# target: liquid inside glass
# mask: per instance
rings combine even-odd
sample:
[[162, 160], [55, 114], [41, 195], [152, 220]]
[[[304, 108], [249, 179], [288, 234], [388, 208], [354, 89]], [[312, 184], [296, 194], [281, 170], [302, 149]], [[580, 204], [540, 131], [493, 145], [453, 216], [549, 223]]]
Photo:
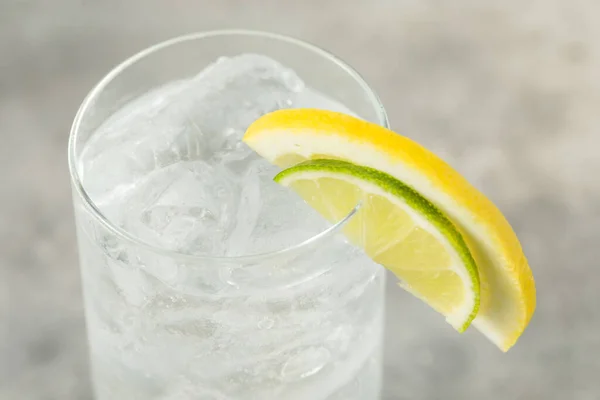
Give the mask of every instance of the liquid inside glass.
[[[139, 399], [371, 400], [378, 398], [380, 390], [384, 271], [340, 235], [333, 235], [308, 254], [298, 254], [255, 263], [195, 261], [157, 255], [128, 243], [114, 234], [86, 222], [90, 217], [80, 210], [77, 215], [93, 373], [98, 400]], [[279, 109], [306, 107], [326, 109], [352, 114], [350, 109], [306, 86], [297, 73], [274, 60], [254, 53], [219, 59], [193, 77], [168, 83], [134, 99], [104, 122], [85, 145], [78, 160], [78, 171], [85, 191], [110, 222], [152, 246], [194, 256], [231, 257], [267, 253], [292, 247], [326, 230], [330, 225], [290, 190], [272, 182], [277, 170], [240, 141], [249, 124], [265, 113]]]

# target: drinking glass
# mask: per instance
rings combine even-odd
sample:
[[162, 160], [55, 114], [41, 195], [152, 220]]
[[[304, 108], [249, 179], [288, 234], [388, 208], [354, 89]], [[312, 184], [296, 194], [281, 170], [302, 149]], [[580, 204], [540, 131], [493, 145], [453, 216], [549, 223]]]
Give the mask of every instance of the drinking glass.
[[236, 256], [193, 255], [149, 243], [111, 220], [98, 204], [99, 200], [86, 190], [86, 171], [81, 159], [83, 150], [95, 144], [89, 140], [103, 123], [135, 98], [166, 84], [193, 76], [219, 57], [250, 53], [265, 55], [295, 70], [310, 88], [345, 106], [359, 117], [388, 127], [385, 111], [374, 92], [351, 67], [326, 51], [302, 41], [270, 33], [232, 30], [191, 34], [160, 43], [133, 56], [112, 70], [87, 96], [76, 115], [69, 142], [69, 159], [94, 389], [97, 400], [210, 399], [250, 399], [373, 400], [379, 398], [382, 370], [382, 349], [385, 273], [359, 250], [345, 243], [339, 229], [352, 215], [311, 238], [274, 252]]

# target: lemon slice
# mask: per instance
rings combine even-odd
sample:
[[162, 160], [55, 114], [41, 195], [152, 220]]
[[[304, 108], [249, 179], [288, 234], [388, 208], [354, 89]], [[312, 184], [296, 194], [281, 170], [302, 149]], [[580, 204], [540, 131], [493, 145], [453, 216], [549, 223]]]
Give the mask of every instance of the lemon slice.
[[276, 182], [292, 188], [326, 218], [332, 222], [338, 222], [360, 203], [359, 209], [343, 228], [346, 235], [355, 244], [364, 249], [373, 260], [383, 265], [401, 279], [401, 286], [426, 302], [436, 310], [446, 316], [446, 320], [456, 329], [461, 332], [467, 328], [475, 316], [479, 307], [479, 278], [475, 263], [462, 237], [450, 221], [426, 199], [393, 177], [370, 168], [356, 166], [348, 162], [335, 160], [317, 160], [304, 162], [282, 172], [275, 177]]
[[503, 215], [490, 201], [455, 170], [434, 154], [415, 142], [380, 126], [340, 113], [314, 109], [288, 109], [267, 114], [255, 121], [247, 130], [243, 140], [260, 155], [276, 165], [287, 168], [306, 160], [321, 159], [336, 159], [350, 162], [355, 165], [368, 167], [389, 175], [413, 189], [443, 212], [452, 222], [462, 235], [477, 265], [481, 286], [479, 311], [473, 323], [483, 334], [505, 352], [513, 346], [528, 324], [534, 312], [536, 297], [533, 276], [516, 235]]

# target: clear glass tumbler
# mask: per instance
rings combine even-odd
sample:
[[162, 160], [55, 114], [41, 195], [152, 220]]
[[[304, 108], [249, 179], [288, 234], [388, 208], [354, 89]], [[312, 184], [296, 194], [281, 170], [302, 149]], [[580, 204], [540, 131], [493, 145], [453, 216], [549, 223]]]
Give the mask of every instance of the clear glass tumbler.
[[87, 96], [76, 116], [69, 141], [69, 157], [94, 387], [97, 400], [205, 399], [372, 400], [379, 398], [382, 369], [381, 352], [384, 304], [384, 271], [356, 249], [344, 242], [338, 232], [343, 221], [316, 236], [285, 249], [267, 254], [230, 257], [193, 256], [151, 245], [114, 223], [104, 214], [83, 183], [86, 171], [80, 162], [82, 151], [99, 126], [132, 99], [157, 87], [195, 74], [219, 57], [248, 53], [264, 54], [294, 69], [310, 87], [343, 104], [362, 118], [387, 126], [385, 113], [375, 94], [355, 71], [336, 57], [312, 45], [279, 35], [245, 31], [219, 31], [184, 36], [156, 45], [137, 54], [114, 69]]

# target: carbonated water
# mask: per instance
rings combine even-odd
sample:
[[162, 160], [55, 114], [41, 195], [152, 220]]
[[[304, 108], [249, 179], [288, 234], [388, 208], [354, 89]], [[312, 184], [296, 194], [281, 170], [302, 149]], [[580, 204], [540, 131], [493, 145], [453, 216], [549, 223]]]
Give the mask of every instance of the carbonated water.
[[383, 270], [334, 232], [302, 248], [263, 257], [235, 257], [276, 252], [299, 244], [328, 229], [330, 225], [291, 191], [271, 181], [277, 170], [240, 141], [247, 126], [259, 116], [281, 108], [298, 107], [322, 108], [351, 113], [346, 107], [308, 88], [293, 71], [264, 56], [246, 54], [218, 60], [192, 78], [171, 83], [136, 98], [106, 120], [85, 145], [78, 168], [86, 192], [106, 219], [146, 246], [126, 240], [108, 226], [94, 226], [85, 210], [77, 210], [80, 247], [94, 379], [98, 400], [206, 399], [369, 400], [377, 398], [380, 388], [384, 274]]

